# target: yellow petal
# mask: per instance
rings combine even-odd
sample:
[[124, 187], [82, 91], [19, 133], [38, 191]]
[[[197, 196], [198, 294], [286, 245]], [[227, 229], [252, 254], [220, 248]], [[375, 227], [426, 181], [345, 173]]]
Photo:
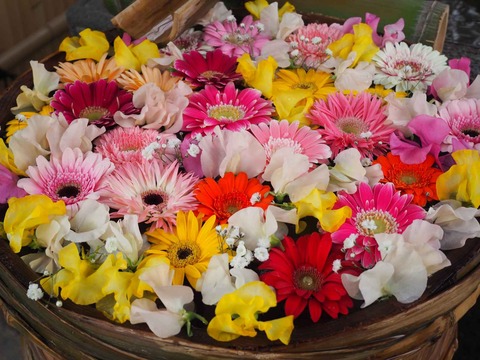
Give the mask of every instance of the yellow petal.
[[290, 341], [291, 335], [294, 328], [294, 322], [293, 324], [294, 316], [292, 315], [284, 317], [265, 322], [270, 326], [260, 330], [264, 330], [269, 340], [273, 341], [280, 340], [283, 344], [288, 345]]
[[136, 57], [131, 50], [119, 36], [114, 41], [114, 50], [115, 56], [114, 54], [115, 61], [117, 65], [127, 69], [133, 69], [140, 72], [141, 66], [140, 61]]
[[207, 328], [207, 332], [209, 336], [218, 341], [226, 342], [234, 340], [242, 336], [247, 336], [252, 337], [256, 336], [256, 332], [253, 328], [247, 329], [243, 326], [241, 326], [241, 322], [238, 318], [233, 321], [230, 314], [224, 313], [215, 316], [209, 323]]
[[93, 31], [88, 28], [80, 32], [78, 37], [68, 37], [63, 40], [59, 47], [59, 51], [63, 51], [66, 52], [66, 60], [71, 61], [81, 59], [86, 59], [90, 58], [99, 61], [104, 54], [109, 50], [110, 45], [104, 33], [100, 31]]
[[246, 1], [244, 5], [246, 9], [254, 18], [259, 19], [261, 11], [269, 5], [268, 1], [266, 0], [257, 0], [253, 1]]
[[140, 66], [146, 65], [149, 59], [155, 58], [159, 58], [160, 54], [158, 46], [153, 42], [147, 39], [136, 45], [134, 45], [131, 50], [139, 62]]
[[273, 83], [275, 72], [278, 67], [276, 60], [270, 56], [266, 59], [262, 60], [255, 64], [248, 53], [245, 53], [237, 60], [238, 64], [236, 71], [242, 75], [248, 85], [262, 92], [262, 94], [267, 98], [272, 98]]
[[2, 165], [13, 173], [14, 173], [21, 176], [26, 176], [26, 173], [16, 167], [14, 160], [14, 157], [12, 152], [6, 145], [3, 139], [0, 138], [0, 164]]

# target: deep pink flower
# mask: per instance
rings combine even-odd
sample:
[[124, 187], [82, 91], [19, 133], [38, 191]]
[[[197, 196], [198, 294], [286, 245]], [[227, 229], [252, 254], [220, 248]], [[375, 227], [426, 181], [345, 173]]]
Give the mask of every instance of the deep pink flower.
[[269, 40], [268, 36], [262, 33], [264, 26], [258, 21], [254, 21], [252, 16], [248, 15], [238, 25], [233, 15], [222, 22], [216, 21], [208, 25], [204, 29], [204, 34], [203, 38], [206, 44], [219, 49], [226, 55], [238, 57], [245, 53], [249, 54], [253, 57], [259, 56], [262, 48]]
[[205, 89], [193, 94], [190, 98], [189, 104], [183, 114], [183, 126], [182, 130], [197, 133], [211, 133], [216, 126], [230, 130], [237, 131], [244, 129], [249, 129], [251, 124], [257, 124], [270, 121], [270, 116], [273, 112], [273, 108], [271, 102], [266, 100], [261, 97], [261, 92], [255, 89], [249, 88], [242, 90], [236, 89], [234, 83], [228, 83], [223, 92], [210, 85], [206, 85]]
[[88, 118], [91, 124], [102, 126], [113, 126], [115, 123], [112, 116], [118, 111], [128, 114], [134, 114], [139, 113], [140, 109], [136, 109], [132, 102], [132, 94], [122, 89], [120, 89], [115, 81], [109, 81], [102, 79], [91, 83], [85, 83], [80, 81], [76, 81], [65, 85], [65, 89], [56, 91], [52, 100], [51, 105], [55, 110], [56, 114], [62, 113], [65, 117], [68, 123], [78, 118]]
[[386, 118], [383, 100], [366, 92], [362, 92], [356, 95], [352, 94], [345, 95], [341, 93], [336, 93], [329, 95], [326, 101], [321, 100], [317, 100], [313, 105], [306, 117], [311, 119], [313, 125], [319, 125], [318, 131], [322, 136], [326, 144], [330, 146], [334, 157], [341, 151], [352, 147], [357, 149], [363, 157], [371, 158], [384, 154], [388, 147], [388, 142], [391, 134], [395, 129], [391, 126], [386, 124]]
[[17, 187], [18, 176], [12, 172], [2, 165], [0, 163], [0, 204], [7, 204], [9, 197], [18, 197], [16, 198], [24, 197], [27, 193], [21, 188]]
[[361, 182], [356, 193], [350, 194], [343, 192], [339, 194], [334, 208], [340, 208], [344, 206], [350, 207], [353, 215], [336, 231], [331, 235], [334, 243], [342, 244], [345, 252], [345, 259], [358, 262], [365, 270], [372, 267], [382, 258], [374, 235], [380, 233], [401, 233], [416, 219], [423, 219], [426, 214], [423, 208], [411, 203], [413, 196], [408, 194], [402, 195], [394, 187], [393, 183], [378, 183], [372, 188], [366, 183]]
[[189, 83], [194, 87], [203, 87], [206, 85], [212, 85], [219, 89], [223, 89], [228, 82], [238, 80], [242, 75], [235, 72], [237, 65], [236, 58], [225, 54], [221, 50], [217, 49], [216, 50], [207, 52], [205, 58], [199, 51], [192, 51], [183, 55], [183, 60], [176, 60], [174, 63], [174, 70], [173, 75], [183, 77], [185, 81]]

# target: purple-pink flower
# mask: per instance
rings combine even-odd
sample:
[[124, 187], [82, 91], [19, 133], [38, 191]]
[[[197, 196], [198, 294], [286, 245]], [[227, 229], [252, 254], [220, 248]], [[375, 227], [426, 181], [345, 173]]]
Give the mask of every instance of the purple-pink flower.
[[23, 197], [27, 194], [23, 189], [17, 186], [18, 176], [12, 172], [2, 165], [0, 163], [0, 204], [6, 204], [9, 198], [14, 197], [18, 198]]

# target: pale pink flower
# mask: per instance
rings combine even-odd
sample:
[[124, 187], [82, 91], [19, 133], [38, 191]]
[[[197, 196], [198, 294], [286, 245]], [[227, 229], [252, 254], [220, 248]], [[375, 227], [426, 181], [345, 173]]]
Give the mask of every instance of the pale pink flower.
[[117, 127], [104, 134], [95, 141], [95, 151], [110, 159], [116, 166], [130, 162], [137, 163], [155, 159], [167, 162], [174, 162], [176, 155], [175, 144], [179, 141], [175, 135], [171, 134], [160, 133], [156, 130], [137, 127], [126, 127], [128, 128]]
[[161, 89], [153, 83], [148, 83], [140, 87], [133, 95], [133, 103], [137, 108], [141, 108], [140, 114], [126, 114], [119, 112], [115, 114], [114, 119], [117, 124], [124, 127], [140, 126], [147, 129], [163, 130], [168, 133], [176, 133], [181, 129], [183, 122], [182, 113], [188, 104], [188, 97], [192, 92], [191, 88], [182, 81], [178, 81], [172, 89], [166, 92]]
[[249, 53], [253, 58], [259, 55], [263, 46], [269, 41], [269, 37], [263, 33], [264, 25], [258, 21], [254, 21], [252, 15], [247, 15], [238, 25], [234, 16], [230, 16], [222, 22], [216, 21], [208, 25], [204, 29], [204, 33], [203, 40], [209, 45], [220, 49], [224, 53], [230, 56], [234, 56], [238, 57], [245, 53]]
[[445, 151], [450, 152], [461, 149], [475, 149], [480, 150], [480, 99], [459, 99], [445, 102], [439, 109], [439, 115], [447, 124], [450, 129], [450, 135], [445, 138], [442, 150]]
[[176, 212], [181, 211], [187, 211], [196, 209], [197, 203], [192, 191], [198, 179], [191, 174], [180, 173], [177, 161], [165, 166], [157, 162], [144, 162], [139, 164], [127, 163], [109, 176], [106, 180], [106, 186], [102, 194], [101, 201], [117, 211], [111, 214], [112, 217], [121, 217], [128, 214], [134, 214], [138, 216], [138, 221], [150, 224], [152, 229], [159, 228], [171, 230], [176, 221]]
[[318, 130], [325, 142], [332, 150], [334, 158], [341, 151], [348, 148], [356, 148], [361, 153], [362, 157], [372, 158], [386, 152], [390, 135], [395, 129], [386, 123], [385, 108], [381, 99], [364, 91], [356, 95], [352, 94], [345, 95], [341, 93], [336, 93], [329, 95], [326, 101], [318, 100], [314, 103], [310, 111], [306, 116], [310, 119], [313, 125], [319, 125]]
[[332, 235], [332, 242], [342, 244], [345, 252], [345, 259], [357, 262], [365, 269], [373, 267], [381, 258], [375, 234], [385, 233], [390, 234], [401, 233], [416, 219], [424, 219], [425, 211], [421, 207], [411, 203], [413, 195], [401, 195], [394, 187], [392, 183], [377, 184], [372, 188], [366, 183], [359, 183], [357, 192], [353, 194], [339, 193], [337, 202], [334, 207], [338, 209], [344, 206], [350, 207], [353, 215], [336, 231]]
[[290, 56], [293, 60], [295, 65], [307, 68], [314, 68], [316, 69], [329, 58], [327, 51], [328, 46], [333, 42], [341, 38], [343, 34], [341, 28], [338, 24], [332, 24], [332, 25], [316, 23], [311, 23], [300, 28], [286, 39], [290, 46]]
[[182, 130], [197, 133], [211, 133], [216, 126], [230, 130], [237, 131], [244, 129], [249, 129], [252, 124], [257, 124], [270, 121], [270, 116], [273, 112], [273, 107], [270, 101], [264, 100], [261, 96], [261, 92], [255, 89], [247, 88], [242, 90], [236, 89], [234, 83], [228, 83], [223, 91], [216, 89], [214, 86], [206, 85], [204, 90], [195, 93], [190, 96], [190, 102], [183, 114], [183, 125]]
[[26, 172], [29, 178], [19, 179], [18, 186], [22, 188], [29, 194], [45, 194], [54, 201], [64, 201], [71, 214], [75, 213], [78, 210], [80, 202], [86, 199], [98, 199], [102, 190], [106, 187], [105, 178], [113, 171], [114, 166], [108, 159], [104, 159], [101, 155], [90, 152], [84, 153], [79, 149], [66, 148], [60, 158], [52, 157], [49, 162], [44, 156], [39, 156], [36, 161], [36, 166], [30, 166]]
[[264, 147], [268, 163], [274, 152], [281, 148], [287, 147], [292, 148], [295, 153], [303, 154], [307, 156], [309, 160], [312, 164], [326, 162], [330, 157], [332, 153], [330, 149], [317, 131], [313, 130], [307, 126], [299, 127], [299, 122], [297, 121], [290, 123], [286, 120], [279, 121], [273, 120], [268, 123], [264, 123], [252, 126], [251, 131], [263, 147]]

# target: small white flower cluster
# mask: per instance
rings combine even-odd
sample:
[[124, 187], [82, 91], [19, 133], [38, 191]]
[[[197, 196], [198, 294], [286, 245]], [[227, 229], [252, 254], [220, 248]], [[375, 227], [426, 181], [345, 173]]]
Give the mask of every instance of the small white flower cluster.
[[37, 283], [30, 283], [28, 288], [27, 291], [27, 297], [35, 301], [39, 300], [44, 297], [44, 293]]

